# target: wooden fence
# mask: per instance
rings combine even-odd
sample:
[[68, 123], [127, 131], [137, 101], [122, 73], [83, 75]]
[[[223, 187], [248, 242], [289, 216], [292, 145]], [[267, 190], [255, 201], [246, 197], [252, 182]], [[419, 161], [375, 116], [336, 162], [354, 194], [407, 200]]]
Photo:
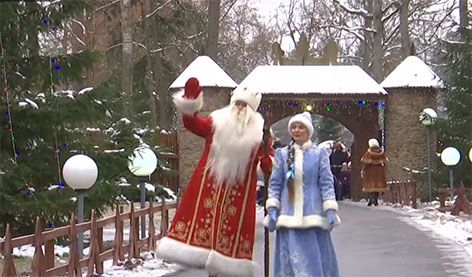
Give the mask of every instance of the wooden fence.
[[[167, 203], [163, 202], [155, 207], [150, 200], [150, 207], [136, 210], [131, 203], [131, 212], [121, 213], [117, 206], [116, 215], [96, 220], [93, 209], [91, 213], [91, 221], [77, 224], [73, 213], [70, 218], [70, 225], [49, 230], [42, 231], [39, 216], [36, 220], [35, 234], [15, 238], [11, 238], [10, 224], [6, 225], [5, 239], [0, 244], [0, 251], [4, 256], [4, 265], [1, 276], [17, 276], [12, 254], [13, 248], [31, 244], [35, 247], [32, 263], [32, 276], [54, 276], [66, 274], [70, 276], [82, 276], [82, 268], [87, 267], [87, 277], [96, 274], [103, 274], [103, 261], [113, 258], [113, 264], [115, 265], [124, 260], [127, 252], [127, 258], [137, 258], [140, 254], [140, 250], [145, 248], [153, 252], [156, 247], [156, 241], [166, 234], [169, 224], [169, 210], [175, 209], [177, 205], [175, 202]], [[68, 263], [60, 266], [54, 267], [54, 240], [61, 237], [68, 237], [70, 244]], [[86, 231], [90, 230], [89, 256], [79, 259], [77, 243], [77, 233]], [[115, 229], [115, 235], [112, 249], [104, 251], [103, 236], [103, 227], [114, 223]], [[147, 215], [149, 224], [148, 237], [139, 239], [139, 217]], [[125, 219], [130, 221], [129, 243], [123, 246], [123, 228]], [[160, 232], [157, 236], [155, 230], [154, 215], [157, 211], [161, 213], [161, 225]], [[43, 244], [45, 250], [43, 254]]]
[[179, 186], [179, 177], [178, 173], [179, 167], [179, 160], [178, 145], [177, 132], [170, 133], [159, 133], [156, 137], [156, 144], [162, 147], [166, 147], [170, 150], [167, 152], [160, 152], [161, 157], [166, 163], [167, 167], [174, 171], [174, 174], [167, 171], [159, 171], [152, 175], [152, 180], [159, 184], [169, 188], [173, 190], [174, 192], [178, 192]]
[[389, 186], [389, 190], [384, 194], [384, 201], [389, 202], [394, 204], [397, 203], [408, 206], [410, 206], [415, 209], [417, 208], [417, 201], [416, 182], [411, 180], [398, 180], [396, 181], [388, 181], [387, 184]]
[[[444, 212], [451, 212], [451, 215], [459, 215], [461, 211], [467, 214], [472, 215], [472, 207], [471, 203], [467, 200], [466, 195], [472, 195], [472, 188], [465, 188], [462, 182], [456, 188], [440, 188], [438, 189], [440, 201], [439, 211]], [[446, 206], [445, 201], [447, 194], [453, 194], [457, 195], [455, 202], [452, 206]]]

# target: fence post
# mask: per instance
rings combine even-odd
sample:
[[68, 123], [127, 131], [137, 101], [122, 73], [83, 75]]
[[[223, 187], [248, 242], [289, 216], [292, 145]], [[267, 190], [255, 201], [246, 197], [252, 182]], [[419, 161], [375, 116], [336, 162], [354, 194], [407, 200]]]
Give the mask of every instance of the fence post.
[[123, 225], [121, 219], [120, 211], [120, 207], [117, 205], [116, 209], [115, 222], [115, 229], [114, 248], [113, 265], [117, 265], [119, 261], [123, 260], [124, 259], [123, 246]]
[[416, 182], [414, 181], [410, 181], [410, 186], [412, 190], [412, 207], [415, 209], [417, 209], [417, 199]]
[[54, 251], [54, 239], [52, 239], [44, 242], [45, 246], [45, 268], [46, 270], [52, 268], [54, 268], [54, 256], [55, 258]]
[[132, 201], [131, 205], [130, 220], [130, 226], [129, 243], [129, 247], [128, 258], [136, 258], [139, 256], [137, 246], [137, 237], [140, 233], [136, 231], [136, 227], [140, 228], [139, 227], [139, 225], [136, 221], [135, 213], [134, 208], [134, 204]]
[[464, 186], [462, 182], [457, 186], [456, 192], [457, 196], [455, 202], [451, 211], [451, 215], [459, 215], [461, 211], [462, 211], [467, 214], [471, 215], [472, 213], [471, 205], [470, 204], [465, 196], [466, 195], [466, 191]]
[[4, 242], [3, 246], [4, 258], [4, 264], [3, 269], [2, 276], [15, 276], [17, 275], [14, 263], [12, 257], [11, 237], [10, 230], [10, 224], [8, 223], [7, 222], [6, 226]]
[[79, 262], [79, 257], [77, 241], [77, 235], [75, 223], [75, 214], [71, 212], [70, 221], [69, 235], [70, 243], [69, 257], [68, 272], [68, 276], [70, 277], [81, 276], [82, 274]]
[[45, 275], [45, 271], [44, 256], [42, 249], [42, 234], [41, 225], [39, 216], [36, 217], [35, 228], [34, 241], [33, 245], [35, 248], [35, 250], [32, 262], [32, 276], [43, 276]]
[[96, 269], [97, 274], [98, 274], [102, 275], [104, 270], [104, 264], [102, 260], [100, 263], [99, 259], [99, 255], [98, 254], [100, 254], [104, 251], [103, 236], [103, 227], [99, 227], [98, 229], [97, 227], [97, 234], [96, 232], [97, 237], [98, 249], [97, 260]]
[[168, 220], [169, 220], [168, 211], [166, 204], [165, 198], [162, 199], [161, 219], [161, 232], [162, 236], [165, 236], [167, 233], [169, 223]]
[[153, 205], [153, 201], [152, 197], [149, 201], [149, 229], [148, 250], [153, 251], [155, 251], [155, 231], [154, 218]]
[[91, 214], [91, 218], [90, 222], [91, 222], [90, 234], [91, 238], [90, 237], [89, 256], [88, 267], [87, 271], [87, 275], [90, 276], [94, 275], [94, 265], [98, 272], [98, 248], [97, 233], [97, 229], [95, 215], [94, 211], [92, 208]]

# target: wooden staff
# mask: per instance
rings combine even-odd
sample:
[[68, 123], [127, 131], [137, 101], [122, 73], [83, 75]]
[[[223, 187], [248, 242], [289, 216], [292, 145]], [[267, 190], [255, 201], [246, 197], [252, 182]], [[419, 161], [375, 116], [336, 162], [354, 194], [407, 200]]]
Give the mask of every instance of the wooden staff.
[[[269, 232], [268, 227], [264, 227], [264, 273], [265, 277], [269, 277]], [[264, 172], [264, 186], [262, 187], [263, 201], [264, 217], [268, 216], [267, 215], [267, 211], [265, 208], [265, 204], [267, 200], [268, 196], [268, 190], [270, 174]], [[270, 143], [270, 133], [269, 129], [265, 126], [263, 134], [264, 150], [266, 156], [269, 156], [270, 150], [269, 152], [269, 147], [271, 147]]]

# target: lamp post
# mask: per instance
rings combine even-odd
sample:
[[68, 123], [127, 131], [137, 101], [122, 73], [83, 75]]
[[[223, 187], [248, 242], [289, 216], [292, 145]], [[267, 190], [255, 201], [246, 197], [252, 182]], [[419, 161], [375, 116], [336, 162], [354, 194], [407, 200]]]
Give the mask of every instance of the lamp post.
[[[150, 176], [155, 170], [157, 166], [157, 157], [153, 150], [146, 146], [140, 146], [134, 150], [133, 155], [129, 156], [128, 166], [129, 170], [136, 176], [141, 177]], [[145, 208], [145, 183], [143, 179], [140, 184], [140, 196], [141, 208]], [[145, 217], [144, 214], [141, 218], [141, 238], [144, 238], [146, 234], [146, 226]]]
[[[78, 223], [82, 223], [84, 218], [84, 198], [86, 190], [90, 188], [95, 182], [98, 176], [98, 169], [96, 164], [93, 159], [85, 155], [79, 154], [71, 157], [66, 161], [63, 167], [63, 176], [66, 183], [73, 189], [77, 192], [77, 219]], [[83, 257], [83, 234], [81, 231], [78, 235], [78, 247], [79, 257]]]
[[432, 198], [432, 191], [431, 164], [431, 160], [430, 131], [430, 127], [435, 124], [437, 117], [437, 113], [431, 108], [424, 108], [421, 113], [419, 117], [420, 121], [423, 125], [427, 127], [427, 159], [428, 181], [428, 192], [429, 202], [431, 202]]
[[[461, 158], [461, 157], [460, 153], [458, 149], [454, 147], [448, 147], [442, 151], [441, 156], [441, 160], [445, 165], [449, 167], [449, 178], [450, 188], [453, 189], [453, 167], [458, 164]], [[451, 201], [453, 196], [452, 191], [451, 193]]]

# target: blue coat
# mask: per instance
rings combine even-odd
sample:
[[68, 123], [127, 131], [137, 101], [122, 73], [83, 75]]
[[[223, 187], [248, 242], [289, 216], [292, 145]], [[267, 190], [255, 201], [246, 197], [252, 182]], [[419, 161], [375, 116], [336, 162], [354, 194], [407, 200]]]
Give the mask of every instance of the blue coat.
[[[274, 257], [274, 276], [299, 276], [303, 277], [324, 276], [335, 277], [339, 276], [337, 260], [329, 229], [329, 224], [324, 212], [329, 209], [338, 210], [338, 206], [335, 197], [333, 177], [330, 168], [329, 156], [326, 149], [317, 147], [313, 142], [309, 141], [302, 146], [294, 145], [295, 155], [294, 203], [289, 203], [286, 175], [288, 168], [287, 162], [288, 147], [276, 150], [275, 157], [275, 163], [269, 185], [269, 197], [266, 203], [266, 207], [275, 207], [279, 210], [276, 224], [277, 230], [276, 243]], [[335, 225], [341, 223], [339, 218], [336, 214]], [[264, 223], [268, 223], [267, 216]]]
[[[292, 228], [309, 228], [318, 227], [327, 230], [329, 226], [328, 221], [324, 212], [329, 209], [338, 210], [338, 205], [335, 199], [335, 195], [333, 183], [333, 178], [330, 167], [329, 156], [325, 148], [319, 148], [310, 140], [301, 146], [294, 144], [295, 149], [295, 184], [294, 204], [289, 203], [286, 174], [288, 170], [287, 160], [288, 152], [288, 147], [280, 148], [275, 151], [275, 163], [270, 180], [269, 191], [269, 197], [266, 203], [266, 208], [273, 206], [279, 208], [279, 214], [276, 225], [277, 229], [281, 227]], [[335, 222], [335, 226], [340, 224], [340, 219], [336, 215]], [[267, 227], [268, 218], [266, 217], [264, 223]]]

